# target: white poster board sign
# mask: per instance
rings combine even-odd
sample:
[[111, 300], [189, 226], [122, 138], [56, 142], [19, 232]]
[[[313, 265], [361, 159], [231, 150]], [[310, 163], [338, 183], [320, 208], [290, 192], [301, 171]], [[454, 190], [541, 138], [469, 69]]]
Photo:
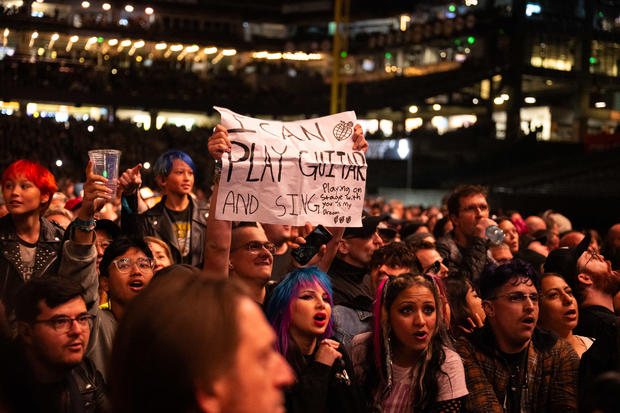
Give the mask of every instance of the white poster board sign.
[[231, 143], [231, 152], [222, 156], [222, 170], [216, 207], [216, 218], [221, 220], [246, 221], [300, 226], [310, 221], [313, 225], [360, 227], [365, 189], [367, 164], [363, 151], [353, 151], [353, 130], [356, 120], [355, 113], [350, 111], [320, 118], [290, 122], [285, 122], [257, 119], [237, 114], [225, 108], [214, 107], [221, 115], [221, 124], [227, 129]]

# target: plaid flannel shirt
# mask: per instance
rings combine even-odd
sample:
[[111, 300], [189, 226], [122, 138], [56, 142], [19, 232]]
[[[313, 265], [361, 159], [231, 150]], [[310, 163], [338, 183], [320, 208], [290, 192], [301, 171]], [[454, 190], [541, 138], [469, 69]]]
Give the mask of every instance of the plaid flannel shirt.
[[[528, 348], [527, 361], [527, 387], [521, 412], [559, 412], [566, 413], [577, 412], [577, 376], [579, 365], [579, 358], [569, 343], [554, 336], [550, 333], [536, 328]], [[469, 393], [466, 399], [467, 410], [473, 412], [505, 412], [505, 403], [510, 376], [508, 365], [501, 355], [490, 327], [488, 325], [466, 337], [461, 337], [454, 347], [463, 359]]]

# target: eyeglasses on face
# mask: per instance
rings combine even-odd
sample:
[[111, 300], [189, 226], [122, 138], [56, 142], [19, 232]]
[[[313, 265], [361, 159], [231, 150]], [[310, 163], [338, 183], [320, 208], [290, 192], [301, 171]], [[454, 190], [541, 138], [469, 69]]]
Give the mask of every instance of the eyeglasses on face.
[[538, 303], [539, 299], [539, 293], [534, 293], [526, 294], [522, 292], [513, 292], [511, 293], [498, 295], [493, 297], [489, 298], [490, 300], [498, 298], [504, 297], [508, 298], [508, 301], [512, 303], [518, 303], [520, 304], [525, 302], [527, 298], [533, 303]]
[[139, 271], [143, 273], [152, 271], [154, 267], [154, 260], [146, 257], [142, 257], [135, 260], [128, 258], [121, 258], [114, 261], [113, 262], [119, 272], [125, 273], [130, 271], [135, 264], [137, 266]]
[[487, 204], [472, 204], [462, 208], [461, 209], [462, 212], [475, 212], [480, 209], [480, 212], [485, 212], [489, 210], [489, 208]]
[[94, 316], [90, 314], [84, 313], [85, 314], [80, 314], [74, 318], [66, 316], [56, 316], [49, 319], [43, 320], [35, 320], [34, 323], [44, 323], [48, 324], [57, 332], [61, 333], [65, 333], [69, 331], [74, 321], [75, 321], [82, 330], [86, 329], [91, 327], [92, 320], [94, 319]]
[[271, 242], [250, 241], [243, 245], [233, 250], [244, 249], [250, 252], [250, 253], [257, 254], [261, 252], [263, 248], [273, 255], [276, 250], [276, 245]]

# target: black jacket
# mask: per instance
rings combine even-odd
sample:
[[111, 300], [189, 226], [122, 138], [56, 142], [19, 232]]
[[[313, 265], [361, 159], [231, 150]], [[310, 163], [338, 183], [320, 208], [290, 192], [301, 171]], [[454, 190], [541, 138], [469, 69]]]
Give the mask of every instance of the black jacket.
[[109, 411], [109, 403], [105, 391], [103, 378], [91, 361], [86, 358], [63, 377], [58, 383], [39, 384], [32, 375], [20, 347], [24, 345], [16, 340], [0, 345], [2, 352], [0, 359], [2, 363], [2, 370], [0, 374], [0, 410], [5, 407], [8, 412], [17, 413], [104, 413]]
[[[21, 263], [19, 243], [12, 217], [8, 215], [0, 219], [0, 299], [5, 305], [7, 314], [11, 314], [14, 306], [13, 300], [17, 291], [26, 281], [19, 270]], [[46, 275], [56, 275], [60, 266], [60, 261], [64, 232], [62, 228], [44, 218], [40, 218], [41, 225], [40, 234], [36, 249], [34, 271], [31, 277], [36, 278]]]
[[175, 264], [189, 264], [202, 268], [204, 261], [204, 253], [206, 238], [206, 220], [209, 210], [190, 197], [191, 219], [190, 252], [188, 258], [183, 261], [179, 248], [173, 222], [165, 210], [165, 195], [158, 204], [141, 214], [137, 214], [137, 197], [135, 196], [124, 197], [121, 220], [123, 233], [134, 236], [153, 236], [161, 239], [169, 245]]
[[295, 371], [297, 378], [296, 383], [285, 392], [286, 400], [286, 410], [290, 413], [361, 413], [365, 412], [358, 384], [353, 374], [353, 370], [350, 359], [343, 346], [341, 344], [338, 350], [342, 355], [342, 359], [337, 359], [331, 367], [315, 361], [313, 355], [301, 357], [297, 354], [291, 357], [292, 352], [290, 349], [287, 359]]

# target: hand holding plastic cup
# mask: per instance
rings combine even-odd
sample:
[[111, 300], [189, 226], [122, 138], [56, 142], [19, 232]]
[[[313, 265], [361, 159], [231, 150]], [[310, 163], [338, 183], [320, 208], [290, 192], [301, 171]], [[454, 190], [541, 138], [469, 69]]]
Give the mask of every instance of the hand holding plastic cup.
[[107, 185], [112, 191], [112, 199], [116, 197], [116, 192], [118, 184], [119, 160], [120, 162], [121, 151], [110, 149], [100, 149], [88, 151], [89, 157], [93, 164], [93, 173], [104, 177], [108, 180]]

